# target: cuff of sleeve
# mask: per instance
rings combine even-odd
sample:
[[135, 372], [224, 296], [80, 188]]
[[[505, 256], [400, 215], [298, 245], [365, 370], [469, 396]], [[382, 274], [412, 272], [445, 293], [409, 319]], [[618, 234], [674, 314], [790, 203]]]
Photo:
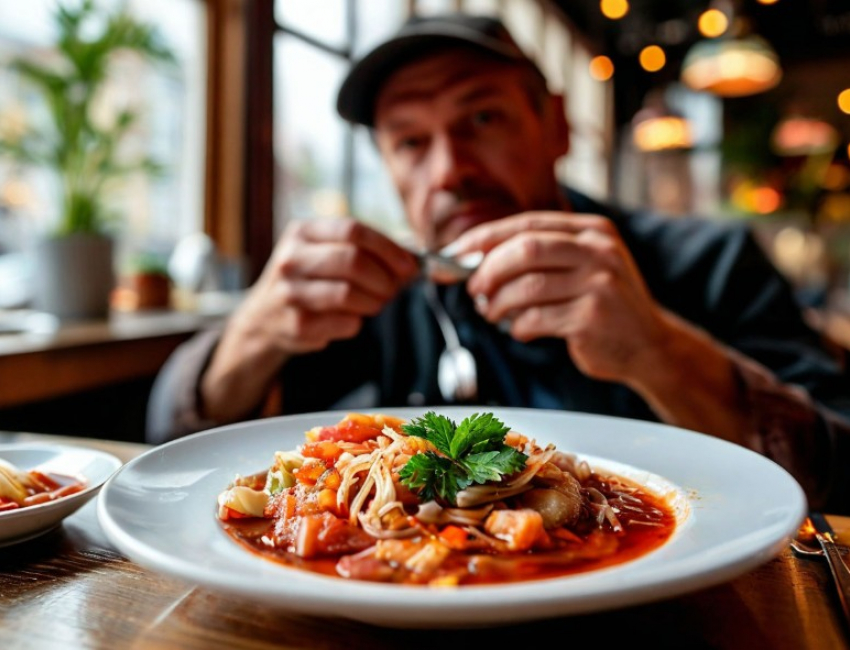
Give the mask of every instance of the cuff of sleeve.
[[831, 438], [824, 421], [808, 393], [803, 388], [782, 382], [767, 368], [731, 349], [730, 354], [751, 424], [750, 430], [744, 433], [747, 446], [769, 458], [787, 470], [801, 485], [809, 501], [810, 507], [819, 507], [824, 502], [829, 488], [831, 472]]
[[203, 417], [200, 393], [200, 380], [209, 363], [221, 335], [221, 329], [211, 329], [200, 333], [179, 347], [168, 360], [161, 370], [151, 391], [147, 416], [147, 442], [154, 444], [160, 444], [199, 431], [211, 428], [218, 424], [214, 421]]

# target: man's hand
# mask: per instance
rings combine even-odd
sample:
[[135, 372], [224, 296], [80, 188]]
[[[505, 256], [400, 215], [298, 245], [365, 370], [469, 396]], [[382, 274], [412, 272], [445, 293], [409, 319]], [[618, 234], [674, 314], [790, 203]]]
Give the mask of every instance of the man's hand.
[[626, 384], [640, 394], [664, 421], [741, 443], [750, 423], [729, 350], [698, 328], [659, 305], [650, 294], [636, 264], [613, 224], [603, 217], [554, 212], [532, 212], [508, 217], [474, 227], [455, 240], [453, 255], [478, 250], [485, 252], [484, 260], [466, 285], [483, 317], [492, 323], [509, 320], [512, 337], [525, 341], [541, 337], [563, 338], [577, 367], [590, 377]]
[[290, 356], [320, 350], [335, 340], [354, 337], [361, 329], [364, 318], [378, 313], [418, 271], [414, 255], [375, 230], [353, 219], [293, 221], [282, 235], [260, 277], [249, 292], [244, 302], [229, 321], [202, 382], [202, 395], [205, 415], [219, 421], [231, 421], [248, 413], [261, 402], [274, 376]]
[[463, 251], [482, 250], [487, 254], [478, 270], [468, 282], [468, 290], [475, 298], [482, 316], [493, 323], [509, 320], [511, 335], [522, 342], [545, 336], [565, 339], [576, 365], [586, 374], [595, 378], [628, 382], [650, 351], [664, 345], [668, 332], [663, 312], [650, 295], [641, 274], [611, 221], [603, 217], [555, 212], [530, 212], [509, 217], [477, 226], [460, 237], [453, 248]]

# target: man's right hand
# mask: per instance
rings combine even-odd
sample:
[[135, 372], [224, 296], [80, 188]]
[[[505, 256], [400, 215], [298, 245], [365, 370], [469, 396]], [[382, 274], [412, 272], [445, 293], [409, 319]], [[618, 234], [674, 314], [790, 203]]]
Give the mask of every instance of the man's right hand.
[[244, 302], [231, 317], [201, 383], [201, 393], [204, 415], [218, 422], [231, 422], [246, 416], [262, 402], [275, 375], [290, 356], [321, 350], [333, 341], [353, 337], [360, 331], [365, 317], [376, 315], [417, 273], [417, 262], [412, 254], [379, 232], [353, 219], [293, 221], [279, 240], [261, 275], [249, 292]]

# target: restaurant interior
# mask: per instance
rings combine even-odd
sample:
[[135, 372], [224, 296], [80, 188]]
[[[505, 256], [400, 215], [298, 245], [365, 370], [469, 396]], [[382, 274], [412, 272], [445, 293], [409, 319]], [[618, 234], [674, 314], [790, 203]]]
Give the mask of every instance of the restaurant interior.
[[[401, 208], [366, 130], [341, 122], [333, 107], [337, 88], [350, 62], [411, 15], [456, 10], [499, 14], [543, 70], [552, 89], [565, 94], [572, 146], [560, 165], [561, 179], [596, 199], [659, 212], [671, 220], [693, 214], [750, 223], [765, 250], [794, 287], [813, 324], [842, 356], [850, 343], [850, 5], [840, 0], [329, 0], [32, 0], [0, 3], [0, 337], [0, 429], [143, 441], [153, 379], [174, 349], [198, 331], [225, 319], [260, 273], [281, 230], [290, 220], [356, 217], [402, 240], [406, 234]], [[80, 241], [59, 251], [57, 235], [99, 235], [107, 247]], [[69, 45], [75, 38], [102, 45], [82, 56]], [[81, 109], [86, 128], [75, 125], [73, 114]], [[126, 22], [113, 18], [126, 9]]]

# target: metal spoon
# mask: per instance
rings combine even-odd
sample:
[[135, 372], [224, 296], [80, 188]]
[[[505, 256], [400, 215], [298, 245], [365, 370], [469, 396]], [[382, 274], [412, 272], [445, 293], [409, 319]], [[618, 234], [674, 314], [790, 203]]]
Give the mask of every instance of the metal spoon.
[[438, 384], [443, 398], [449, 402], [462, 402], [475, 400], [477, 396], [477, 372], [475, 360], [471, 352], [461, 344], [457, 331], [450, 317], [443, 306], [440, 300], [433, 282], [425, 280], [424, 285], [424, 291], [426, 299], [436, 319], [447, 347], [440, 356], [438, 364]]
[[439, 252], [429, 251], [420, 251], [415, 253], [419, 262], [421, 273], [425, 278], [441, 284], [449, 284], [464, 281], [469, 278], [483, 260], [484, 254], [480, 252], [475, 252], [457, 257], [450, 256]]

